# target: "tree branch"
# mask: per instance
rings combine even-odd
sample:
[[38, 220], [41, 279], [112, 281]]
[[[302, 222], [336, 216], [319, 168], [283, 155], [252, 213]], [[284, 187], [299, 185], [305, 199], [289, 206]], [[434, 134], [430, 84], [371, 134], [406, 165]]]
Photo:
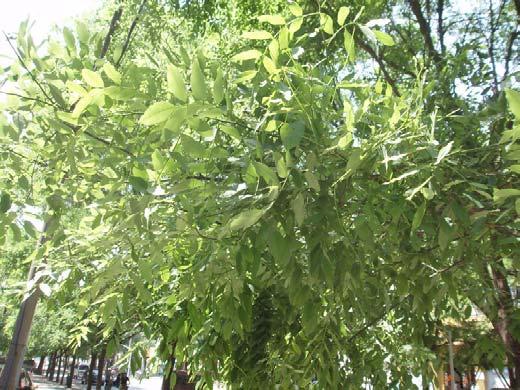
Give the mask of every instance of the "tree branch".
[[370, 45], [358, 37], [354, 37], [359, 46], [365, 50], [378, 64], [383, 74], [385, 80], [391, 87], [396, 96], [401, 96], [396, 84], [396, 80], [392, 78], [387, 69], [385, 64], [383, 60]]
[[147, 0], [143, 0], [141, 4], [138, 12], [131, 25], [124, 43], [123, 46], [121, 54], [119, 58], [116, 63], [117, 68], [120, 64], [129, 46], [134, 30], [146, 4]]
[[109, 29], [106, 36], [105, 37], [102, 49], [100, 53], [99, 58], [102, 59], [104, 58], [108, 50], [111, 40], [116, 28], [118, 23], [121, 18], [123, 12], [123, 8], [121, 7], [115, 11], [111, 20]]
[[437, 28], [440, 45], [441, 49], [441, 53], [444, 54], [446, 49], [444, 42], [444, 36], [445, 30], [444, 32], [443, 18], [444, 4], [444, 0], [438, 0], [437, 3]]
[[9, 45], [15, 54], [17, 58], [21, 64], [23, 68], [27, 71], [31, 78], [36, 84], [42, 92], [47, 100], [54, 106], [56, 105], [54, 101], [47, 93], [41, 84], [36, 78], [32, 72], [30, 71], [18, 52], [18, 50], [14, 47], [9, 38], [5, 32], [3, 32], [4, 35]]
[[412, 10], [419, 24], [420, 31], [423, 36], [428, 54], [433, 59], [435, 63], [439, 64], [441, 62], [441, 58], [439, 54], [435, 49], [433, 41], [431, 34], [431, 30], [430, 26], [425, 18], [420, 5], [419, 0], [408, 0]]

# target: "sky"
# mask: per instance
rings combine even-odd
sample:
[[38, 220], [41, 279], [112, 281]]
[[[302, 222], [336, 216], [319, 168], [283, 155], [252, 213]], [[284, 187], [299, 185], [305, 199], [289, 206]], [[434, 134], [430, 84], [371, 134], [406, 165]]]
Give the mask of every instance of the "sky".
[[101, 5], [102, 0], [15, 0], [11, 1], [3, 1], [0, 13], [0, 56], [7, 56], [12, 57], [12, 51], [6, 41], [3, 32], [9, 33], [16, 32], [20, 23], [29, 17], [34, 24], [31, 30], [31, 34], [35, 42], [39, 42], [38, 37], [43, 37], [49, 32], [54, 24], [64, 25], [70, 23], [74, 17], [79, 16], [87, 12], [94, 11]]

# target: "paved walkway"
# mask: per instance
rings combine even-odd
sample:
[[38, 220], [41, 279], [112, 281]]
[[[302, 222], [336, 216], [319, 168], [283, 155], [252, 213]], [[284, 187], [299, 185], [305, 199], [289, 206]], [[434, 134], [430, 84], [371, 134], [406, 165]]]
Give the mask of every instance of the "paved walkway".
[[[161, 388], [162, 377], [151, 377], [140, 381], [134, 378], [130, 378], [130, 385], [129, 390], [156, 390]], [[37, 387], [38, 390], [42, 389], [49, 390], [63, 390], [67, 387], [48, 380], [43, 376], [33, 374], [32, 378]], [[78, 383], [74, 383], [72, 390], [82, 390], [86, 389], [86, 385], [82, 385]], [[113, 387], [114, 390], [119, 390], [115, 387]], [[93, 387], [95, 390], [95, 385]]]
[[[47, 380], [44, 376], [36, 375], [32, 374], [32, 378], [34, 382], [37, 386], [37, 389], [56, 390], [61, 390], [66, 389], [66, 386], [58, 384], [58, 383]], [[72, 389], [75, 390], [82, 390], [80, 389], [82, 388], [75, 384], [74, 383]]]

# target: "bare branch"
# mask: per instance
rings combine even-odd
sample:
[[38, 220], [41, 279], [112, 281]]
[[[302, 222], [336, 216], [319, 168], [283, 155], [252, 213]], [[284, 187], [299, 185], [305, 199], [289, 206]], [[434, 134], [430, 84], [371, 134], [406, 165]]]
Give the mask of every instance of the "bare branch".
[[102, 59], [104, 58], [107, 52], [113, 35], [123, 12], [123, 8], [121, 7], [115, 11], [111, 20], [109, 29], [106, 36], [105, 37], [102, 49], [99, 58]]
[[439, 54], [435, 49], [433, 41], [431, 34], [431, 30], [430, 26], [425, 18], [420, 6], [419, 0], [408, 0], [412, 10], [419, 24], [420, 31], [423, 36], [428, 54], [433, 59], [435, 63], [439, 64], [441, 62], [441, 58]]
[[131, 25], [124, 43], [123, 46], [121, 54], [119, 58], [116, 63], [117, 68], [120, 64], [129, 46], [134, 30], [141, 15], [144, 10], [147, 0], [143, 0], [140, 7], [138, 12]]

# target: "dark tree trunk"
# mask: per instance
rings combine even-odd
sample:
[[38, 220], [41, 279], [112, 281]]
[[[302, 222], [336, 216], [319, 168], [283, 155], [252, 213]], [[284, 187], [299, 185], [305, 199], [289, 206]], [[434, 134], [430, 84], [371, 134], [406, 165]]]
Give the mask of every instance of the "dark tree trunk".
[[41, 375], [43, 371], [43, 367], [45, 362], [46, 356], [47, 355], [42, 355], [40, 359], [39, 363], [37, 367], [36, 372], [39, 375]]
[[63, 353], [61, 353], [58, 360], [58, 369], [56, 373], [56, 376], [55, 381], [58, 383], [60, 379], [61, 368], [62, 364], [63, 357]]
[[67, 380], [67, 388], [72, 388], [72, 381], [74, 377], [74, 373], [76, 360], [76, 356], [74, 354], [73, 357], [72, 362], [70, 368], [69, 376]]
[[164, 374], [162, 383], [161, 390], [170, 390], [171, 388], [170, 383], [171, 385], [171, 380], [173, 373], [174, 375], [175, 355], [175, 349], [176, 345], [175, 341], [172, 345], [172, 350], [169, 361], [169, 365], [167, 367], [167, 372]]
[[56, 366], [56, 361], [58, 356], [58, 352], [55, 352], [53, 355], [53, 356], [50, 369], [49, 372], [49, 380], [51, 381], [53, 380]]
[[98, 365], [98, 373], [96, 386], [96, 390], [101, 390], [102, 385], [104, 376], [105, 357], [106, 355], [106, 346], [107, 345], [103, 346], [99, 356]]
[[505, 265], [500, 260], [492, 269], [493, 284], [497, 293], [497, 316], [492, 322], [494, 329], [498, 334], [506, 349], [510, 384], [510, 389], [520, 389], [520, 342], [514, 338], [511, 332], [510, 325], [511, 320], [509, 316], [514, 307], [513, 300], [507, 278], [503, 271]]
[[64, 385], [63, 384], [64, 380], [66, 371], [67, 371], [69, 360], [69, 356], [67, 355], [65, 355], [65, 357], [63, 365], [63, 370], [60, 382], [60, 384]]
[[91, 357], [88, 374], [87, 381], [87, 390], [92, 390], [92, 386], [93, 372], [96, 366], [97, 356], [97, 352], [94, 352], [93, 350]]
[[50, 373], [52, 369], [52, 365], [55, 357], [55, 352], [52, 352], [49, 358], [49, 361], [47, 366], [46, 373], [45, 374], [48, 379], [50, 377]]

